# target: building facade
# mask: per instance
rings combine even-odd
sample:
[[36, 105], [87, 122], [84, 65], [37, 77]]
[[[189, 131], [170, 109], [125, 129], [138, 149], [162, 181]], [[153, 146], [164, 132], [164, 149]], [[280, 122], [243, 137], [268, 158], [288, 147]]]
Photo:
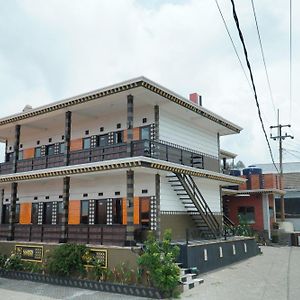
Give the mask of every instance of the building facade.
[[216, 234], [222, 226], [222, 213], [221, 186], [231, 184], [241, 184], [244, 179], [222, 174], [220, 170], [220, 136], [239, 133], [240, 127], [205, 109], [196, 101], [190, 101], [159, 85], [143, 77], [135, 79], [33, 109], [28, 107], [21, 113], [0, 119], [0, 139], [6, 146], [5, 161], [0, 166], [1, 215], [0, 236], [2, 240], [49, 242], [79, 242], [91, 244], [132, 245], [137, 241], [144, 230], [154, 231], [159, 236], [164, 229], [171, 228], [175, 238], [183, 238], [186, 228], [198, 227]]

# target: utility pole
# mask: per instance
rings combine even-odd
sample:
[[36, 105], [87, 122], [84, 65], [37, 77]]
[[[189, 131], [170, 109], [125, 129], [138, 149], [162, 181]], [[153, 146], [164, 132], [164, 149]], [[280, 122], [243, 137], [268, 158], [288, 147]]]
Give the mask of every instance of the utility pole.
[[[290, 138], [293, 139], [294, 137], [285, 133], [286, 134], [282, 135], [282, 128], [287, 127], [289, 127], [290, 129], [291, 125], [290, 124], [284, 125], [280, 124], [279, 117], [279, 110], [278, 108], [277, 125], [275, 126], [270, 126], [270, 128], [271, 130], [275, 128], [277, 128], [277, 136], [273, 136], [271, 132], [270, 137], [271, 138], [276, 141], [277, 140], [279, 140], [279, 157], [280, 177], [280, 189], [283, 190], [283, 173], [282, 154], [282, 143], [286, 138]], [[281, 195], [280, 202], [280, 209], [281, 221], [283, 221], [285, 220], [285, 216], [284, 195]]]

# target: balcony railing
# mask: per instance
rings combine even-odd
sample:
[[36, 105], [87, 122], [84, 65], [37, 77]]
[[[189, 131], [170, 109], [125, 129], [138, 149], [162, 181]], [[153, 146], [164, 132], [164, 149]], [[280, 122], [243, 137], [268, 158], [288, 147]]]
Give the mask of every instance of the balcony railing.
[[[218, 172], [219, 170], [219, 166], [218, 159], [184, 149], [165, 143], [148, 140], [141, 140], [137, 141], [133, 141], [131, 145], [131, 153], [127, 153], [127, 144], [125, 143], [110, 145], [103, 147], [98, 147], [90, 149], [75, 151], [71, 151], [70, 155], [69, 165], [73, 165], [117, 159], [129, 157], [142, 156], [153, 158], [188, 166], [202, 169], [206, 169]], [[33, 158], [17, 161], [17, 172], [24, 172], [36, 170], [63, 166], [65, 165], [64, 154], [59, 154], [37, 158]], [[7, 162], [0, 164], [0, 175], [8, 174], [12, 173], [12, 162]]]
[[[71, 242], [87, 244], [114, 245], [123, 246], [126, 238], [126, 225], [67, 225], [67, 241]], [[14, 224], [14, 240], [18, 241], [39, 242], [49, 242], [58, 243], [61, 237], [61, 225], [36, 225], [28, 224], [30, 225]], [[7, 240], [8, 234], [8, 224], [0, 224], [0, 240]]]

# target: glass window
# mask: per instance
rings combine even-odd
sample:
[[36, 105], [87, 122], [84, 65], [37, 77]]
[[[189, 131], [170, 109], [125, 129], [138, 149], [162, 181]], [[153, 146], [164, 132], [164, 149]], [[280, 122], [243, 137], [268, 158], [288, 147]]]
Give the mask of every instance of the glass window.
[[7, 153], [6, 156], [6, 162], [11, 162], [13, 159], [13, 152], [9, 152], [11, 153]]
[[2, 223], [4, 224], [8, 224], [9, 222], [10, 204], [9, 206], [9, 204], [5, 204], [4, 206], [3, 204], [2, 211]]
[[97, 146], [102, 147], [104, 147], [108, 145], [108, 134], [104, 135], [102, 135], [98, 136], [97, 142]]
[[112, 205], [113, 213], [113, 224], [122, 224], [122, 199], [113, 199], [113, 207]]
[[239, 207], [238, 211], [238, 215], [239, 215], [241, 219], [249, 224], [251, 224], [255, 223], [255, 212], [254, 207]]
[[140, 200], [140, 221], [142, 225], [142, 227], [147, 228], [151, 227], [150, 226], [150, 198], [146, 197], [141, 197]]
[[145, 126], [147, 127], [143, 127], [139, 130], [141, 130], [141, 139], [144, 140], [150, 140], [150, 126]]
[[60, 154], [64, 154], [65, 152], [65, 143], [60, 143], [59, 148], [59, 150]]
[[19, 151], [18, 160], [23, 160], [23, 150], [21, 151]]
[[123, 143], [123, 131], [116, 131], [118, 132], [114, 132], [114, 143], [116, 144]]
[[95, 224], [107, 224], [107, 201], [105, 200], [97, 200], [96, 203], [96, 208], [95, 213], [96, 211], [95, 218]]
[[89, 215], [89, 202], [88, 200], [84, 200], [82, 201], [81, 202], [81, 218], [80, 223], [83, 224], [88, 224], [89, 222], [88, 223]]
[[50, 156], [55, 154], [55, 148], [54, 144], [50, 145], [47, 145], [46, 148], [46, 155]]
[[37, 147], [36, 149], [35, 147], [35, 158], [40, 158], [41, 156], [41, 147]]
[[15, 223], [19, 223], [20, 213], [20, 204], [16, 204], [15, 219]]
[[57, 224], [62, 224], [63, 208], [63, 202], [61, 201], [57, 203]]
[[91, 139], [89, 138], [84, 138], [83, 141], [83, 149], [90, 149], [91, 147]]
[[38, 224], [38, 203], [32, 203], [31, 219], [31, 223], [34, 224]]
[[47, 203], [43, 203], [43, 224], [52, 224], [52, 210], [53, 206], [52, 202], [45, 202]]

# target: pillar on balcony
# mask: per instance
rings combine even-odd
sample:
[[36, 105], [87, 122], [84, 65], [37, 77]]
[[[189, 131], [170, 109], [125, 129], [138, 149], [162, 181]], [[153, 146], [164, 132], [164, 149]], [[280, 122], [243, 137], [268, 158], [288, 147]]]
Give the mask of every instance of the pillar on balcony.
[[160, 106], [156, 105], [154, 107], [154, 137], [154, 141], [159, 142], [159, 107]]
[[70, 189], [70, 177], [64, 177], [63, 180], [63, 207], [62, 214], [61, 233], [60, 242], [63, 243], [67, 242], [67, 236], [68, 216], [69, 207]]
[[134, 98], [132, 95], [128, 95], [127, 98], [127, 155], [128, 157], [132, 156], [132, 150], [133, 132], [133, 112], [134, 114], [133, 99]]
[[14, 153], [13, 157], [12, 172], [15, 173], [17, 172], [17, 163], [19, 158], [19, 154], [20, 138], [20, 134], [21, 126], [19, 125], [15, 125], [15, 129], [14, 144]]
[[134, 236], [134, 227], [133, 214], [134, 210], [133, 206], [134, 194], [134, 171], [130, 170], [128, 170], [126, 174], [127, 178], [127, 215], [126, 236], [126, 240], [125, 245], [127, 246], [131, 246], [135, 245]]
[[4, 189], [2, 189], [1, 191], [0, 202], [1, 200], [0, 205], [0, 225], [2, 222], [3, 207], [4, 197]]
[[17, 188], [18, 184], [15, 182], [14, 181], [11, 185], [11, 198], [10, 207], [9, 220], [8, 235], [7, 240], [14, 240], [14, 230], [15, 218], [16, 210], [17, 192]]
[[161, 175], [157, 174], [155, 176], [155, 197], [151, 197], [151, 213], [150, 211], [151, 216], [150, 221], [151, 219], [150, 225], [150, 229], [155, 232], [156, 237], [159, 241], [161, 236], [160, 223], [160, 176]]
[[69, 165], [70, 157], [70, 147], [71, 135], [72, 117], [72, 113], [71, 111], [67, 111], [65, 114], [65, 149], [64, 153], [65, 155], [64, 159], [64, 163], [66, 166]]

